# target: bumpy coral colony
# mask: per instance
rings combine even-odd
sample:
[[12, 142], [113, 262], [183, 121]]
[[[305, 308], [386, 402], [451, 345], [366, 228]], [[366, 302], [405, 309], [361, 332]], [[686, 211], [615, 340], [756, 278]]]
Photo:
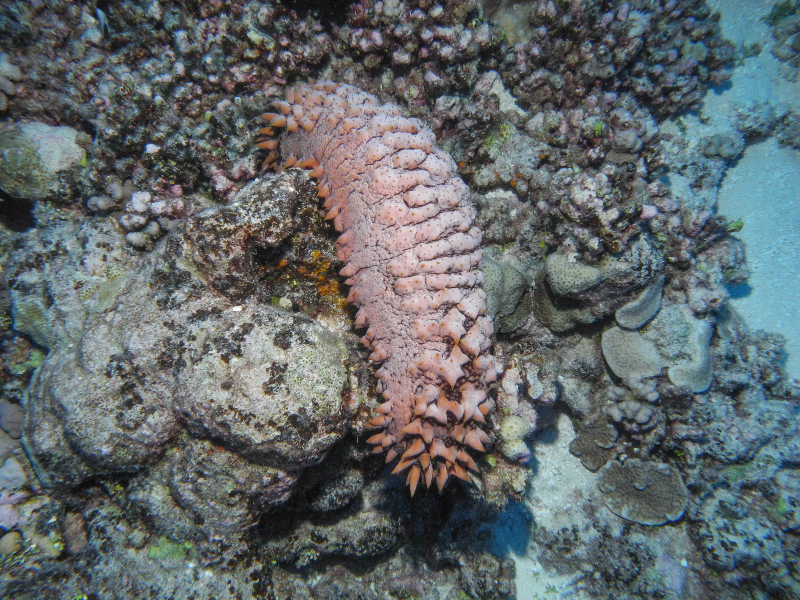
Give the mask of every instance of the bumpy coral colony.
[[[283, 160], [270, 151], [266, 165], [308, 168], [318, 181], [319, 194], [340, 236], [337, 242], [338, 256], [345, 264], [341, 272], [351, 287], [348, 299], [359, 307], [354, 325], [368, 330], [361, 340], [372, 352], [369, 360], [382, 364], [376, 373], [379, 380], [377, 390], [385, 398], [368, 427], [382, 430], [368, 439], [376, 453], [385, 453], [387, 463], [400, 456], [393, 473], [408, 471], [407, 480], [412, 496], [421, 480], [430, 488], [434, 478], [441, 492], [450, 474], [469, 481], [468, 469], [479, 471], [468, 449], [482, 451], [489, 438], [481, 426], [495, 405], [487, 392], [498, 377], [493, 358], [489, 353], [493, 324], [485, 312], [479, 229], [472, 226], [475, 215], [466, 184], [459, 178], [453, 159], [435, 145], [435, 135], [418, 120], [403, 117], [396, 105], [380, 104], [375, 97], [349, 85], [323, 82], [299, 85], [287, 91], [287, 100], [273, 103], [279, 112], [262, 115], [270, 126], [262, 130], [258, 146], [273, 151], [279, 146]], [[279, 126], [287, 129], [279, 139], [271, 139]]]

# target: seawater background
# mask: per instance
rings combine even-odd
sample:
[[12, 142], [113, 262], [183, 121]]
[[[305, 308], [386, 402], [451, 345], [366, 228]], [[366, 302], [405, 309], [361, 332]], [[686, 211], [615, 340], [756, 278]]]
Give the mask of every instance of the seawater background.
[[[718, 191], [717, 211], [733, 221], [742, 219], [745, 227], [735, 235], [745, 242], [750, 276], [747, 284], [730, 289], [732, 306], [743, 316], [752, 330], [761, 329], [782, 334], [787, 340], [786, 378], [800, 378], [800, 151], [781, 144], [772, 136], [749, 143], [734, 165], [728, 169]], [[583, 526], [584, 514], [563, 500], [570, 497], [590, 497], [595, 494], [597, 476], [583, 468], [567, 447], [576, 434], [570, 418], [562, 413], [554, 426], [539, 433], [533, 441], [535, 474], [524, 502], [510, 507], [495, 524], [493, 552], [515, 557], [518, 599], [558, 597], [576, 600], [590, 600], [591, 595], [582, 590], [580, 573], [562, 574], [541, 564], [526, 551], [536, 524], [543, 524], [550, 530]], [[699, 111], [680, 116], [686, 133], [679, 132], [675, 117], [659, 125], [661, 131], [688, 137], [690, 146], [696, 146], [701, 138], [730, 131], [737, 109], [762, 110], [768, 105], [777, 110], [800, 103], [800, 83], [782, 76], [788, 69], [770, 53], [773, 36], [762, 18], [768, 14], [775, 2], [739, 0], [706, 0], [712, 10], [720, 12], [722, 35], [738, 46], [760, 43], [763, 51], [736, 66], [729, 84], [707, 93]], [[664, 553], [658, 558], [656, 570], [661, 577], [672, 580], [679, 595], [682, 587], [681, 569], [687, 569], [696, 549], [688, 544], [668, 545], [666, 535]]]

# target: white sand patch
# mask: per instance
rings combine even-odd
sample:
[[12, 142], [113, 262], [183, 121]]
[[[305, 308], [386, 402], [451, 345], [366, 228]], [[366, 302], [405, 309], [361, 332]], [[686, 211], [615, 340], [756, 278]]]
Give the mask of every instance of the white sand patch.
[[[733, 220], [742, 219], [745, 227], [737, 236], [746, 243], [747, 259], [751, 275], [748, 286], [733, 290], [732, 306], [745, 318], [751, 328], [784, 335], [788, 339], [786, 372], [789, 378], [800, 378], [800, 152], [780, 144], [772, 137], [748, 142], [747, 148], [736, 164], [727, 171], [719, 189], [716, 206], [718, 212]], [[734, 132], [738, 123], [753, 115], [762, 115], [765, 121], [776, 120], [792, 110], [797, 111], [800, 83], [786, 78], [789, 68], [769, 53], [773, 42], [771, 31], [761, 19], [774, 6], [772, 1], [754, 2], [746, 0], [708, 0], [709, 7], [721, 13], [722, 34], [737, 45], [759, 43], [764, 47], [759, 55], [747, 59], [735, 68], [729, 85], [723, 91], [711, 90], [706, 95], [699, 114], [689, 114], [682, 117], [690, 147], [703, 138], [718, 133], [724, 135]]]
[[800, 378], [800, 151], [779, 145], [773, 137], [748, 147], [736, 167], [728, 171], [720, 189], [718, 204], [720, 212], [733, 220], [741, 218], [744, 222], [744, 229], [736, 235], [746, 243], [747, 260], [750, 271], [749, 289], [735, 290], [730, 302], [736, 310], [745, 317], [751, 329], [762, 329], [787, 336], [789, 353], [786, 370], [789, 377]]
[[[515, 507], [506, 513], [508, 518], [500, 518], [494, 533], [496, 539], [495, 546], [507, 549], [506, 554], [516, 560], [517, 597], [525, 600], [567, 598], [574, 600], [591, 600], [581, 584], [586, 572], [580, 571], [562, 576], [538, 562], [535, 542], [530, 549], [529, 538], [533, 528], [543, 528], [551, 532], [575, 526], [582, 532], [592, 527], [580, 505], [587, 501], [595, 503], [598, 510], [607, 512], [597, 491], [596, 476], [581, 465], [580, 460], [569, 452], [568, 447], [576, 433], [568, 415], [560, 414], [555, 426], [538, 433], [533, 444], [534, 455], [532, 461], [535, 472], [523, 504]], [[520, 547], [523, 539], [526, 547]]]

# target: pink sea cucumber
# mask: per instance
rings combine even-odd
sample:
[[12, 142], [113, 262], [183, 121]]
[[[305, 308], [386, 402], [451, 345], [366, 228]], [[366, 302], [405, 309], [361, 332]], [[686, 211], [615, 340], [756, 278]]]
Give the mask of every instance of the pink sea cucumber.
[[[280, 168], [295, 166], [311, 169], [328, 214], [341, 235], [337, 242], [338, 258], [346, 264], [340, 272], [351, 287], [348, 299], [359, 307], [354, 326], [368, 329], [361, 340], [372, 352], [370, 360], [381, 365], [377, 372], [377, 391], [385, 398], [368, 427], [382, 430], [368, 439], [376, 453], [386, 453], [387, 463], [399, 457], [394, 473], [408, 470], [407, 482], [413, 495], [421, 479], [429, 488], [434, 479], [441, 491], [450, 475], [469, 480], [467, 469], [479, 470], [468, 449], [483, 451], [490, 438], [481, 428], [495, 404], [488, 394], [498, 375], [490, 351], [493, 326], [485, 311], [479, 228], [472, 226], [475, 210], [451, 156], [436, 146], [434, 134], [417, 119], [402, 117], [400, 109], [352, 86], [327, 82], [302, 84], [288, 90], [286, 100], [273, 103], [279, 112], [262, 115], [270, 126], [261, 131], [260, 147], [281, 152]], [[269, 139], [279, 126], [287, 129], [279, 138]], [[271, 163], [279, 157], [272, 151], [265, 162]]]

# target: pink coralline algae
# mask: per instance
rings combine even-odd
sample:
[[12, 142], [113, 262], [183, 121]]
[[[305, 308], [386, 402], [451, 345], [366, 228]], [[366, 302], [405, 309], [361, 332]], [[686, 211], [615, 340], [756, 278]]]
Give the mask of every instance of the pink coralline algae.
[[[481, 426], [495, 405], [488, 392], [498, 376], [490, 351], [493, 324], [485, 312], [486, 295], [482, 287], [480, 230], [472, 225], [475, 215], [467, 187], [458, 175], [454, 160], [435, 145], [435, 135], [417, 119], [404, 118], [393, 104], [380, 104], [375, 97], [349, 85], [323, 82], [289, 88], [286, 100], [273, 103], [279, 112], [264, 115], [270, 126], [258, 132], [265, 136], [258, 146], [282, 152], [281, 168], [296, 166], [310, 169], [337, 231], [342, 233], [337, 242], [338, 256], [346, 265], [340, 272], [351, 287], [348, 299], [359, 307], [355, 320], [356, 328], [368, 328], [361, 341], [371, 350], [370, 360], [379, 364], [377, 391], [385, 398], [368, 427], [382, 430], [368, 439], [376, 453], [385, 453], [387, 463], [400, 456], [394, 472], [408, 471], [407, 480], [412, 496], [421, 480], [429, 488], [434, 479], [441, 491], [450, 475], [469, 481], [468, 469], [479, 470], [468, 450], [482, 451], [490, 439]], [[278, 139], [269, 139], [279, 126], [288, 130]], [[266, 163], [274, 162], [278, 155], [271, 152]]]

